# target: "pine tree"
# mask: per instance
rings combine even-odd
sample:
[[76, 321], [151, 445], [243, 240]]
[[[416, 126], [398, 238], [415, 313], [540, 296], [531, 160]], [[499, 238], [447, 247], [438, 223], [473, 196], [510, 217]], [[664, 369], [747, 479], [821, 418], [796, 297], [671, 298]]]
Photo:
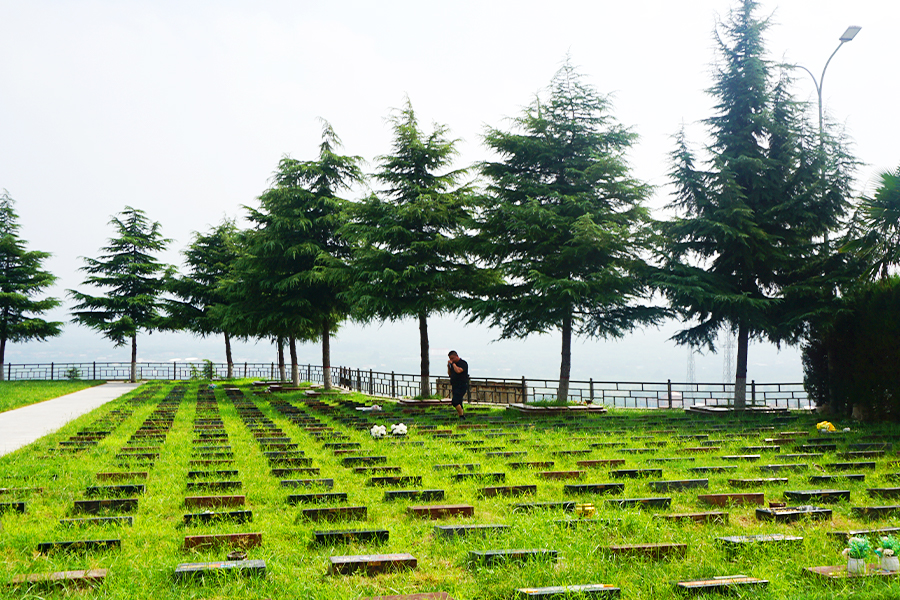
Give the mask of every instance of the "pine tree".
[[318, 161], [300, 161], [287, 157], [282, 159], [274, 176], [274, 185], [260, 196], [260, 209], [250, 209], [249, 219], [255, 225], [247, 237], [247, 256], [239, 261], [236, 283], [244, 300], [233, 307], [231, 313], [240, 312], [231, 322], [251, 323], [246, 330], [255, 336], [287, 339], [291, 356], [292, 382], [299, 383], [296, 341], [321, 339], [325, 389], [330, 389], [330, 337], [348, 314], [351, 307], [342, 296], [344, 281], [335, 280], [335, 271], [325, 268], [336, 260], [346, 259], [350, 250], [336, 232], [345, 222], [346, 201], [336, 195], [363, 180], [359, 157], [339, 155], [340, 140], [328, 123], [323, 122], [323, 136]]
[[70, 289], [68, 294], [77, 302], [72, 313], [73, 321], [100, 332], [118, 347], [131, 341], [131, 381], [137, 380], [137, 335], [142, 331], [153, 332], [159, 324], [162, 294], [166, 287], [166, 280], [172, 268], [158, 261], [154, 254], [163, 251], [170, 240], [162, 238], [160, 222], [150, 222], [143, 211], [126, 206], [123, 212], [111, 219], [110, 224], [114, 226], [117, 236], [110, 239], [99, 258], [84, 258], [85, 266], [79, 269], [88, 274], [83, 284], [108, 290], [104, 296], [93, 296]]
[[201, 336], [221, 334], [224, 338], [228, 379], [233, 378], [233, 362], [231, 344], [234, 333], [225, 326], [222, 314], [228, 301], [224, 288], [225, 281], [229, 278], [239, 256], [237, 229], [233, 221], [226, 220], [205, 234], [195, 233], [193, 243], [183, 252], [188, 272], [184, 277], [173, 277], [168, 284], [168, 291], [175, 297], [164, 300], [167, 316], [162, 325], [168, 329], [181, 330], [185, 329]]
[[353, 241], [355, 249], [352, 260], [353, 283], [351, 294], [357, 317], [367, 321], [374, 318], [392, 320], [413, 317], [418, 320], [420, 336], [420, 393], [423, 398], [431, 394], [429, 352], [428, 316], [454, 309], [461, 291], [472, 289], [485, 275], [467, 260], [460, 239], [466, 224], [471, 222], [472, 190], [461, 182], [468, 172], [464, 169], [450, 169], [456, 153], [456, 140], [447, 139], [448, 131], [444, 125], [435, 125], [430, 133], [423, 132], [408, 99], [403, 109], [396, 110], [390, 119], [394, 135], [391, 153], [378, 158], [379, 166], [375, 178], [387, 187], [379, 194], [352, 205], [351, 220], [342, 233]]
[[500, 327], [503, 339], [560, 329], [562, 339], [558, 400], [567, 400], [571, 363], [572, 335], [620, 337], [638, 325], [659, 322], [665, 310], [639, 304], [648, 293], [646, 266], [639, 254], [648, 243], [648, 214], [642, 204], [649, 194], [649, 187], [631, 176], [625, 155], [637, 137], [609, 115], [609, 101], [586, 84], [567, 60], [553, 78], [546, 103], [538, 99], [515, 121], [516, 131], [489, 129], [485, 142], [501, 159], [483, 164], [482, 171], [489, 181], [486, 202], [481, 214], [477, 239], [482, 259], [499, 268], [506, 280], [468, 306], [473, 319]]
[[35, 340], [42, 341], [61, 334], [62, 322], [45, 321], [38, 316], [59, 306], [61, 302], [55, 298], [35, 298], [56, 281], [57, 277], [42, 269], [42, 263], [51, 255], [45, 252], [28, 251], [18, 234], [20, 228], [14, 206], [15, 202], [5, 189], [0, 197], [0, 381], [4, 380], [5, 349], [8, 342], [15, 343]]
[[[677, 192], [672, 205], [680, 216], [663, 225], [664, 253], [667, 263], [661, 283], [673, 308], [691, 325], [674, 336], [676, 342], [713, 348], [718, 333], [727, 327], [738, 335], [735, 377], [735, 409], [745, 408], [749, 339], [794, 342], [826, 300], [828, 252], [827, 232], [838, 224], [846, 206], [847, 171], [853, 162], [829, 162], [820, 142], [806, 122], [803, 107], [790, 97], [790, 78], [783, 72], [774, 77], [772, 65], [766, 60], [763, 36], [769, 21], [755, 18], [756, 1], [741, 0], [717, 35], [719, 56], [715, 82], [709, 92], [716, 100], [715, 115], [705, 120], [711, 134], [705, 161], [697, 157], [682, 132], [677, 136], [671, 175]], [[840, 146], [828, 145], [834, 156], [846, 159]]]

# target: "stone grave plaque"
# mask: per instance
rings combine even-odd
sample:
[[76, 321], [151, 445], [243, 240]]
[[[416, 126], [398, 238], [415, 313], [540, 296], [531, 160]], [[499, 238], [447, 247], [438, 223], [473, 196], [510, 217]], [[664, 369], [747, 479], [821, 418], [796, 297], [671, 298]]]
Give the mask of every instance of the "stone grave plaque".
[[389, 539], [389, 531], [384, 529], [372, 529], [368, 530], [339, 530], [313, 531], [313, 540], [314, 544], [331, 545], [344, 544], [354, 542], [386, 543]]
[[688, 471], [701, 474], [724, 472], [738, 469], [736, 465], [721, 465], [719, 466], [706, 466], [692, 467], [688, 468]]
[[586, 471], [576, 470], [574, 471], [543, 471], [538, 473], [538, 476], [548, 479], [554, 480], [577, 479], [581, 478]]
[[442, 537], [467, 537], [477, 535], [483, 536], [490, 534], [506, 532], [510, 527], [506, 525], [496, 524], [478, 524], [474, 525], [460, 524], [458, 525], [438, 525], [434, 527], [435, 535]]
[[8, 585], [15, 586], [26, 584], [31, 586], [44, 587], [62, 586], [66, 588], [88, 586], [100, 583], [104, 580], [108, 573], [107, 569], [90, 569], [88, 570], [81, 570], [39, 573], [13, 576], [10, 580]]
[[758, 535], [748, 535], [728, 536], [716, 538], [716, 541], [727, 548], [732, 550], [756, 545], [769, 546], [794, 545], [802, 543], [803, 537], [780, 534], [760, 534]]
[[345, 466], [356, 466], [366, 464], [382, 464], [387, 462], [387, 456], [350, 456], [342, 459], [342, 464]]
[[354, 467], [354, 473], [362, 474], [373, 473], [401, 473], [401, 467], [397, 466], [364, 466], [362, 467]]
[[433, 466], [433, 470], [438, 471], [447, 470], [470, 471], [475, 471], [481, 468], [481, 465], [477, 463], [469, 463], [467, 464], [442, 464]]
[[697, 496], [697, 501], [718, 506], [739, 505], [760, 505], [764, 504], [764, 493], [724, 493], [722, 494], [705, 494]]
[[788, 478], [753, 478], [749, 479], [729, 479], [727, 483], [733, 487], [742, 488], [755, 487], [761, 485], [779, 485], [788, 483]]
[[129, 516], [112, 516], [108, 517], [87, 518], [65, 519], [60, 519], [59, 524], [66, 526], [71, 526], [82, 527], [96, 525], [118, 525], [129, 526], [133, 525], [133, 517]]
[[13, 512], [24, 513], [26, 509], [26, 502], [0, 502], [0, 514], [7, 512]]
[[879, 564], [868, 564], [865, 573], [851, 574], [847, 572], [846, 564], [832, 566], [807, 567], [804, 572], [819, 577], [832, 580], [838, 579], [874, 577], [884, 577], [897, 578], [898, 572], [890, 572], [882, 570]]
[[324, 507], [303, 509], [301, 513], [304, 518], [311, 521], [316, 521], [339, 520], [345, 519], [352, 520], [365, 520], [367, 517], [367, 506], [340, 506], [338, 507]]
[[586, 584], [582, 585], [556, 586], [533, 588], [517, 588], [518, 599], [554, 599], [559, 600], [572, 597], [581, 598], [619, 598], [621, 589], [610, 584]]
[[540, 468], [551, 468], [555, 465], [554, 461], [534, 461], [530, 462], [511, 462], [506, 464], [513, 469]]
[[525, 485], [502, 486], [492, 486], [481, 488], [479, 491], [481, 495], [485, 497], [508, 496], [519, 496], [529, 494], [533, 494], [537, 492], [537, 486], [533, 484], [523, 484]]
[[687, 544], [673, 543], [651, 543], [647, 544], [612, 545], [601, 549], [613, 555], [632, 556], [641, 556], [655, 559], [674, 558], [684, 558], [687, 554]]
[[74, 512], [79, 513], [83, 513], [96, 514], [104, 510], [112, 510], [126, 512], [137, 510], [138, 506], [138, 499], [134, 498], [120, 498], [118, 499], [84, 500], [78, 500], [74, 502]]
[[417, 559], [409, 553], [396, 553], [394, 554], [356, 555], [340, 556], [333, 556], [329, 558], [329, 574], [349, 574], [361, 572], [367, 575], [417, 568]]
[[182, 563], [177, 566], [174, 575], [175, 579], [178, 580], [201, 577], [206, 574], [219, 573], [235, 573], [244, 576], [254, 576], [264, 578], [266, 574], [266, 565], [264, 560], [242, 560], [240, 561], [227, 561], [200, 563]]
[[768, 586], [768, 580], [759, 579], [742, 575], [735, 575], [731, 576], [721, 576], [708, 579], [680, 581], [675, 584], [678, 590], [699, 593], [715, 591], [732, 591], [737, 589], [756, 588], [763, 588]]
[[149, 472], [143, 471], [141, 472], [100, 472], [96, 473], [96, 479], [102, 481], [124, 481], [136, 479], [147, 479]]
[[825, 466], [831, 469], [844, 471], [862, 469], [876, 469], [876, 464], [875, 460], [870, 462], [853, 462], [831, 463], [826, 464]]
[[[376, 596], [372, 596], [363, 598], [360, 600], [455, 600], [445, 592], [434, 592], [432, 593], [418, 593], [402, 595]], [[467, 409], [471, 412], [471, 408]]]
[[822, 489], [820, 490], [803, 490], [785, 491], [784, 496], [788, 501], [809, 503], [813, 502], [822, 503], [839, 502], [845, 500], [850, 501], [850, 490]]
[[576, 466], [586, 468], [595, 468], [612, 466], [625, 465], [625, 459], [598, 459], [596, 460], [584, 460], [576, 462]]
[[769, 520], [777, 522], [793, 522], [804, 518], [808, 518], [814, 520], [830, 520], [832, 516], [832, 510], [824, 508], [812, 506], [797, 506], [795, 507], [773, 508], [760, 508], [756, 509], [756, 518], [759, 520]]
[[38, 552], [43, 553], [58, 551], [85, 552], [90, 551], [101, 551], [113, 549], [117, 549], [121, 547], [121, 540], [117, 539], [103, 539], [101, 540], [81, 540], [67, 541], [45, 542], [39, 543], [37, 547]]
[[649, 507], [656, 508], [668, 508], [671, 503], [671, 498], [667, 497], [651, 497], [649, 498], [636, 498], [614, 499], [606, 499], [605, 503], [611, 506], [615, 506], [621, 508], [627, 508], [632, 507], [645, 508]]
[[384, 498], [385, 501], [391, 501], [401, 499], [428, 501], [436, 501], [443, 500], [445, 496], [445, 491], [441, 489], [428, 489], [424, 490], [386, 490]]
[[774, 472], [787, 471], [798, 471], [808, 469], [808, 464], [804, 463], [794, 463], [792, 464], [774, 464], [762, 465], [758, 467], [761, 470]]
[[470, 516], [474, 515], [474, 506], [463, 504], [456, 505], [430, 505], [410, 506], [407, 510], [412, 515], [432, 519], [436, 519], [451, 516]]
[[188, 479], [195, 479], [215, 477], [222, 479], [236, 477], [238, 476], [238, 470], [224, 470], [202, 471], [198, 471], [188, 471], [187, 476]]
[[900, 497], [900, 487], [893, 487], [891, 488], [868, 488], [867, 492], [872, 496], [880, 498], [885, 498], [894, 499]]
[[661, 492], [675, 491], [696, 488], [708, 488], [709, 479], [688, 479], [686, 480], [658, 481], [650, 482], [649, 486], [652, 491]]
[[206, 511], [201, 513], [191, 513], [183, 515], [183, 523], [186, 525], [204, 524], [216, 521], [231, 521], [237, 523], [252, 522], [252, 511], [248, 510], [241, 510], [239, 511], [217, 512]]
[[622, 469], [610, 471], [610, 476], [616, 478], [630, 478], [653, 477], [662, 477], [662, 469], [654, 468], [649, 469]]
[[372, 486], [400, 486], [411, 485], [416, 486], [421, 485], [422, 477], [418, 475], [410, 475], [406, 476], [378, 476], [372, 477], [367, 481], [367, 485]]
[[889, 527], [885, 528], [839, 531], [830, 531], [827, 535], [838, 538], [845, 541], [851, 537], [875, 535], [892, 535], [897, 536], [900, 532], [900, 527]]
[[616, 494], [624, 492], [625, 483], [612, 482], [614, 483], [598, 483], [576, 484], [565, 484], [563, 487], [563, 493], [567, 495], [596, 494]]
[[241, 548], [251, 548], [261, 545], [262, 541], [262, 533], [235, 533], [233, 534], [224, 534], [202, 535], [185, 536], [183, 546], [185, 550], [223, 546], [227, 546]]
[[296, 494], [290, 495], [287, 498], [287, 503], [290, 504], [315, 503], [326, 502], [347, 502], [347, 493], [339, 492], [324, 492], [322, 493]]
[[502, 472], [495, 472], [491, 473], [481, 472], [465, 472], [461, 473], [456, 473], [451, 476], [452, 481], [476, 480], [479, 481], [488, 481], [503, 482], [506, 478], [506, 474]]
[[471, 550], [468, 554], [470, 562], [483, 565], [493, 565], [511, 562], [524, 562], [530, 560], [549, 560], [555, 562], [557, 558], [557, 550], [542, 549], [509, 549], [497, 550], [477, 551]]
[[205, 481], [199, 482], [197, 481], [187, 482], [186, 489], [188, 491], [229, 491], [243, 488], [242, 487], [242, 481]]
[[323, 478], [321, 479], [307, 479], [285, 480], [280, 481], [281, 487], [311, 487], [315, 486], [329, 488], [333, 488], [334, 484], [334, 478]]
[[729, 513], [720, 511], [713, 511], [709, 512], [685, 513], [675, 513], [666, 515], [657, 513], [654, 517], [668, 520], [679, 521], [684, 521], [686, 520], [701, 523], [726, 524], [729, 522]]
[[316, 467], [301, 467], [297, 468], [274, 468], [270, 471], [273, 476], [278, 477], [289, 477], [293, 475], [319, 475], [320, 469]]
[[511, 508], [515, 511], [550, 510], [559, 509], [570, 512], [574, 510], [577, 503], [573, 501], [564, 501], [560, 502], [542, 502], [522, 503], [512, 504]]
[[809, 483], [827, 483], [835, 481], [865, 481], [865, 474], [839, 474], [837, 475], [814, 475], [809, 477]]
[[245, 495], [228, 495], [226, 496], [191, 496], [185, 497], [184, 504], [188, 507], [204, 507], [208, 508], [219, 507], [228, 507], [243, 506], [245, 503]]
[[868, 520], [871, 520], [883, 518], [894, 517], [900, 514], [900, 505], [891, 505], [887, 506], [876, 506], [854, 507], [851, 508], [851, 515], [857, 518]]

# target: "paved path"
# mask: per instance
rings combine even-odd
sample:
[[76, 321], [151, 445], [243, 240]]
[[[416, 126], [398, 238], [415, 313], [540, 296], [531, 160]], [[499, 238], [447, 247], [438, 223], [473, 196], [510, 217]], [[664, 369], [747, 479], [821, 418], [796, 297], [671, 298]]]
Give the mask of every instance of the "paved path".
[[112, 382], [96, 386], [63, 396], [13, 410], [0, 413], [0, 457], [32, 443], [42, 437], [57, 430], [72, 420], [132, 390], [140, 384], [117, 382]]

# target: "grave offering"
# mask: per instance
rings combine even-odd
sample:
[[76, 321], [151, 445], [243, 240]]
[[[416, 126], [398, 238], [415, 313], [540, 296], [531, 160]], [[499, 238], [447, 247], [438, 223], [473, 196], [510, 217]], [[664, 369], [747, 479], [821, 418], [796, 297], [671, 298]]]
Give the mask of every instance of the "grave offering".
[[264, 578], [266, 574], [266, 565], [264, 560], [241, 560], [239, 561], [227, 561], [200, 563], [182, 563], [177, 566], [174, 575], [175, 579], [178, 580], [201, 577], [206, 574], [219, 573], [235, 573], [242, 576], [252, 576]]
[[398, 570], [411, 569], [417, 566], [417, 559], [408, 553], [399, 553], [395, 554], [356, 555], [342, 556], [333, 556], [329, 558], [329, 574], [349, 574], [361, 572], [367, 575], [375, 574]]
[[557, 558], [557, 551], [545, 549], [505, 549], [503, 550], [473, 551], [468, 552], [469, 561], [476, 564], [485, 565], [494, 565], [509, 562], [524, 562], [530, 560], [550, 560], [555, 562]]
[[562, 599], [571, 597], [584, 598], [619, 598], [621, 589], [609, 584], [586, 584], [584, 585], [556, 586], [537, 588], [518, 588], [516, 591], [520, 599]]

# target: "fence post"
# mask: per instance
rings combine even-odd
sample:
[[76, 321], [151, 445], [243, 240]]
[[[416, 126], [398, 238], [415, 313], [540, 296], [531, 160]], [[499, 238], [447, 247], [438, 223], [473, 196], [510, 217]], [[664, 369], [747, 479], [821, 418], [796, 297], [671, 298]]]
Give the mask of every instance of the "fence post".
[[594, 400], [594, 383], [592, 378], [590, 378], [590, 403], [593, 404]]
[[374, 395], [374, 386], [373, 375], [373, 371], [371, 368], [369, 371], [369, 383], [368, 387], [369, 391], [369, 395]]
[[527, 402], [527, 385], [526, 381], [525, 376], [522, 376], [521, 380], [522, 392], [522, 401], [523, 405], [528, 403]]
[[395, 392], [396, 388], [395, 379], [395, 374], [393, 370], [391, 373], [391, 396], [392, 398], [396, 397], [396, 393]]
[[96, 380], [96, 361], [94, 361], [93, 364], [93, 371], [92, 380]]
[[667, 382], [668, 405], [668, 409], [672, 409], [672, 388], [671, 379], [668, 379]]
[[51, 362], [50, 377], [50, 381], [54, 380], [54, 364], [55, 363]]
[[11, 371], [12, 363], [8, 363], [8, 368], [7, 381], [11, 380]]
[[244, 369], [244, 374], [243, 376], [246, 380], [247, 377], [248, 365], [246, 361], [245, 360]]
[[751, 404], [755, 406], [756, 400], [756, 389], [755, 380], [751, 380]]
[[361, 371], [358, 367], [357, 372], [357, 391], [362, 392]]

